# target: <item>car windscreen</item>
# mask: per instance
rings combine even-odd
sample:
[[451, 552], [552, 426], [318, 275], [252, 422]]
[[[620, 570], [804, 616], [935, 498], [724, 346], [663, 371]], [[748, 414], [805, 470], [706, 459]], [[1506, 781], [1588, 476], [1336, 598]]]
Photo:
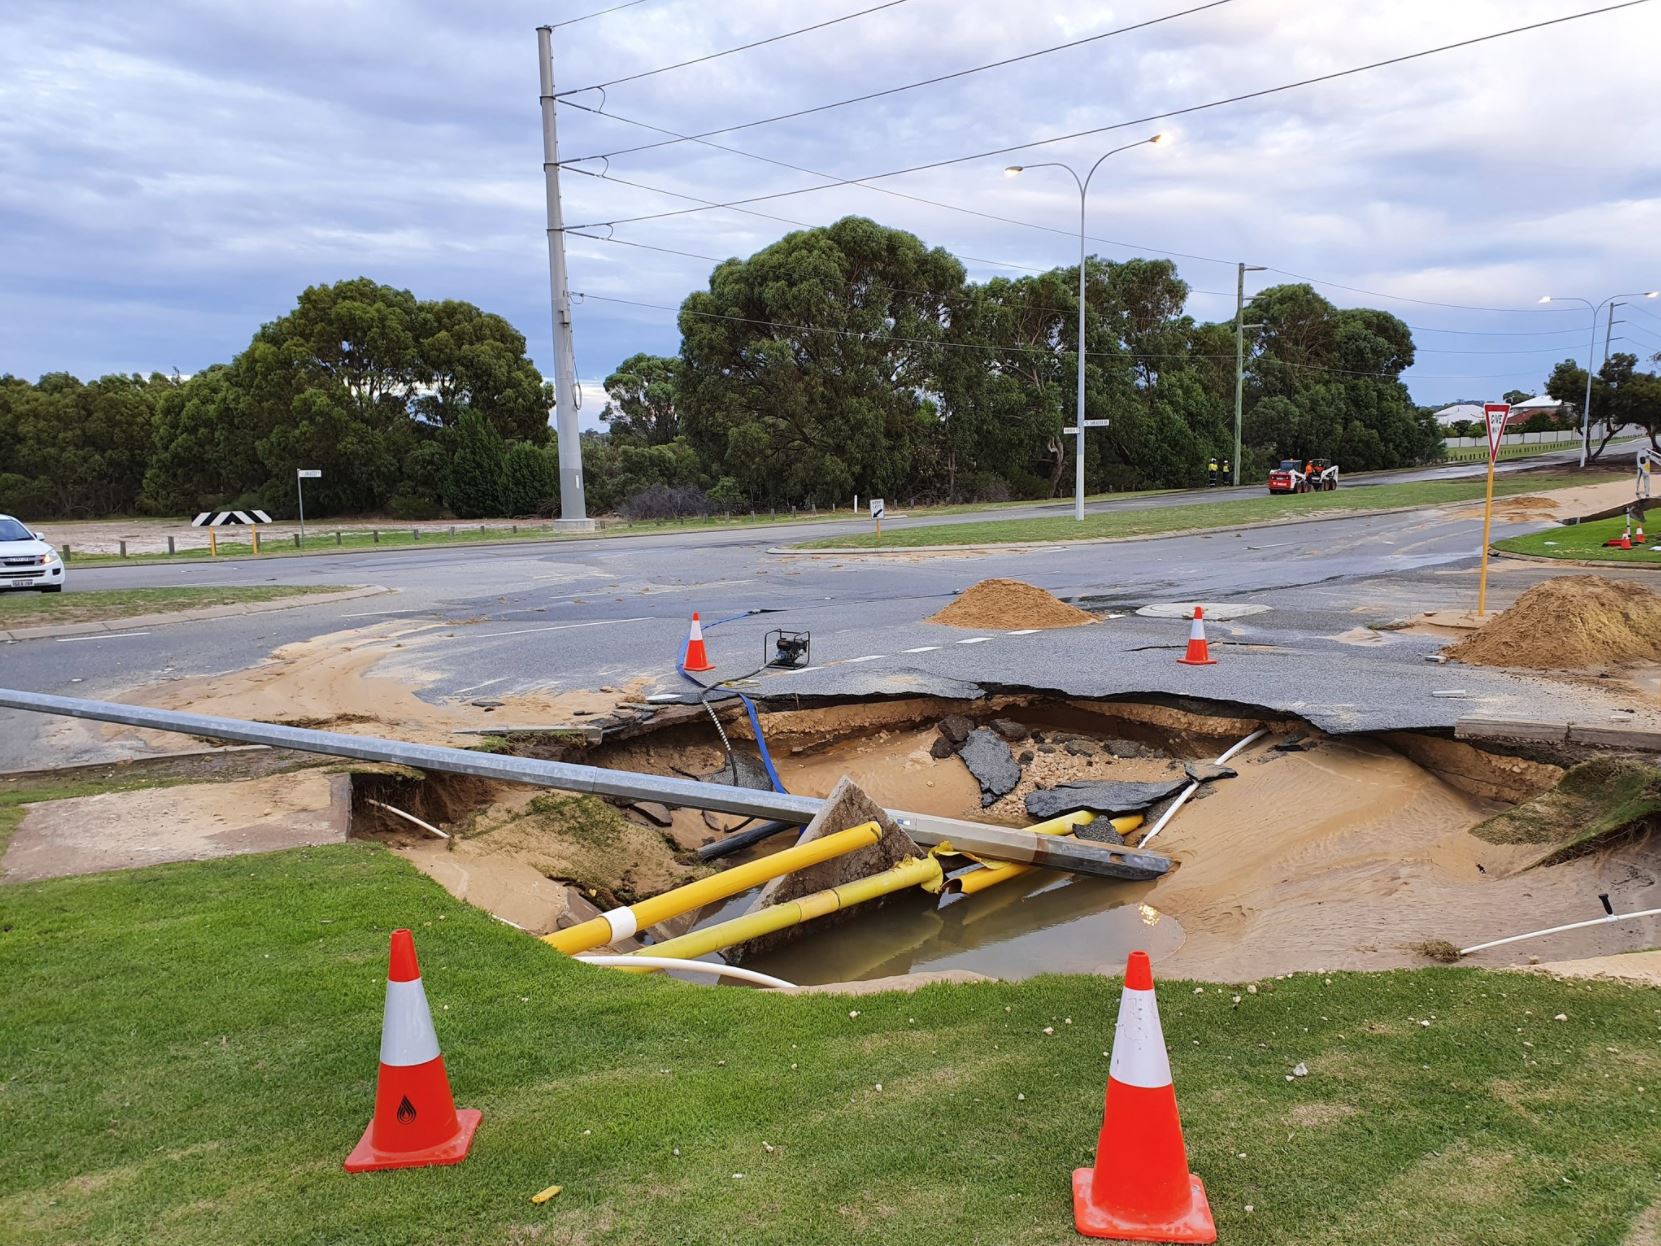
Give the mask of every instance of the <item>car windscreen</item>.
[[34, 539], [33, 533], [20, 523], [13, 519], [5, 517], [0, 517], [0, 542], [23, 541], [29, 541]]

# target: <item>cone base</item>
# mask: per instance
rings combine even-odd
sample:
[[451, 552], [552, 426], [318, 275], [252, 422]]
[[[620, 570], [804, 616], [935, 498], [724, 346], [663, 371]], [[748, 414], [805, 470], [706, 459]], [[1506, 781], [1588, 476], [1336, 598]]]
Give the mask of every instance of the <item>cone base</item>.
[[450, 1165], [461, 1162], [467, 1156], [475, 1133], [482, 1119], [482, 1111], [474, 1109], [457, 1109], [458, 1130], [453, 1137], [434, 1147], [404, 1152], [377, 1151], [372, 1142], [373, 1121], [368, 1126], [359, 1142], [343, 1163], [345, 1170], [352, 1173], [403, 1168]]
[[1185, 657], [1176, 660], [1177, 664], [1196, 666], [1211, 665], [1218, 664], [1214, 659], [1206, 658], [1191, 658]]
[[1091, 1204], [1090, 1195], [1094, 1169], [1081, 1167], [1073, 1172], [1073, 1187], [1076, 1230], [1083, 1236], [1118, 1240], [1191, 1243], [1216, 1243], [1217, 1233], [1201, 1179], [1190, 1173], [1192, 1199], [1186, 1214], [1169, 1221], [1147, 1221]]

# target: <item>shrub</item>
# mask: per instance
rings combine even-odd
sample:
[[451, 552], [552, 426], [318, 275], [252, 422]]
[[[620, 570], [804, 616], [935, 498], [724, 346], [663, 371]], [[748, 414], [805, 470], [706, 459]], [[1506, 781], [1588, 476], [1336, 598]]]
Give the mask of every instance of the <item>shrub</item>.
[[702, 516], [710, 514], [710, 501], [703, 491], [695, 486], [676, 486], [652, 485], [635, 493], [618, 506], [618, 510], [625, 518], [636, 520], [652, 520], [675, 519]]
[[389, 499], [386, 510], [389, 516], [396, 519], [412, 521], [432, 520], [442, 517], [442, 508], [436, 500], [413, 492], [401, 491]]
[[517, 442], [509, 447], [505, 456], [501, 491], [504, 510], [510, 516], [526, 516], [537, 514], [547, 506], [556, 493], [555, 472], [552, 459], [543, 448], [524, 442]]
[[994, 503], [1010, 501], [1011, 495], [1009, 484], [999, 473], [991, 471], [981, 471], [973, 474], [963, 488], [969, 501]]
[[727, 513], [748, 509], [749, 501], [743, 489], [733, 476], [723, 476], [707, 494], [708, 505], [712, 509]]
[[474, 410], [466, 410], [451, 431], [450, 446], [451, 450], [445, 494], [450, 509], [460, 518], [467, 519], [499, 516], [503, 509], [502, 488], [506, 451], [504, 440], [486, 417]]

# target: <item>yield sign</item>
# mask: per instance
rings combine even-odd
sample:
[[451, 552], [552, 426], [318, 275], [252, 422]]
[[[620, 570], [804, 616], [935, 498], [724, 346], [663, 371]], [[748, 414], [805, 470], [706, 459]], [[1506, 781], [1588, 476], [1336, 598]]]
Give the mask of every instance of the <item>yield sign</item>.
[[1502, 438], [1511, 408], [1509, 403], [1484, 403], [1487, 436], [1491, 462], [1496, 461]]

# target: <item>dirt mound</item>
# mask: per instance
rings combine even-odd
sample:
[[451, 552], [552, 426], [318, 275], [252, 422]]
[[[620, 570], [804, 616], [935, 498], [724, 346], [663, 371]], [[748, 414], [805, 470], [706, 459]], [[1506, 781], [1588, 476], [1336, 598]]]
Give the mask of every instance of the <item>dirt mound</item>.
[[1474, 664], [1542, 669], [1581, 669], [1616, 662], [1653, 657], [1661, 648], [1661, 597], [1642, 584], [1593, 576], [1555, 578], [1526, 590], [1511, 607], [1494, 617], [1480, 630], [1443, 650], [1447, 657]]
[[1095, 622], [1095, 616], [1061, 601], [1043, 590], [1021, 581], [1008, 579], [989, 579], [978, 582], [962, 592], [953, 602], [925, 621], [963, 628], [997, 628], [1001, 629], [1074, 627]]

